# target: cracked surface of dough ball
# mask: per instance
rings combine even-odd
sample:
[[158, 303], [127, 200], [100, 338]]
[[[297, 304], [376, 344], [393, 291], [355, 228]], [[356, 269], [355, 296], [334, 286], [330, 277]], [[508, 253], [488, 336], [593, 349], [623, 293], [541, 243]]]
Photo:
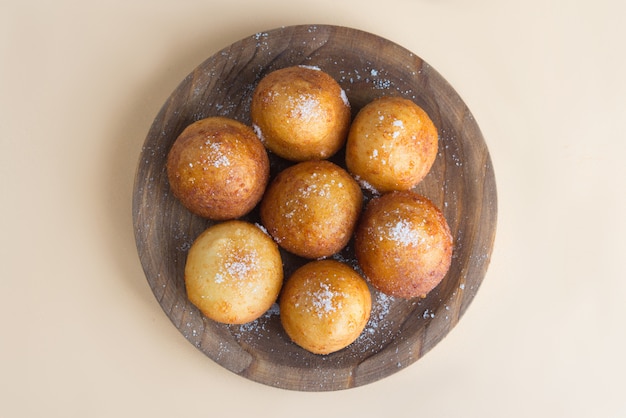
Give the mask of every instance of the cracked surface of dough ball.
[[251, 127], [232, 119], [221, 117], [210, 117], [197, 121], [190, 125], [179, 135], [168, 153], [167, 164], [167, 171], [169, 183], [174, 196], [190, 211], [200, 216], [214, 220], [223, 220], [239, 218], [252, 210], [261, 199], [269, 179], [269, 159], [266, 150]]
[[371, 200], [367, 205], [355, 234], [355, 253], [359, 264], [365, 276], [375, 288], [386, 294], [403, 298], [424, 297], [440, 283], [450, 267], [453, 248], [453, 243], [450, 229], [442, 213], [430, 200], [412, 191], [395, 191]]
[[346, 166], [351, 173], [368, 187], [370, 186], [381, 193], [397, 190], [409, 190], [422, 180], [429, 172], [436, 158], [438, 151], [438, 135], [436, 127], [424, 110], [412, 101], [398, 97], [382, 97], [369, 103], [358, 112], [351, 126], [346, 145]]
[[280, 172], [268, 187], [260, 206], [261, 221], [271, 235], [282, 248], [294, 254], [311, 259], [329, 256], [341, 250], [351, 238], [362, 208], [363, 194], [358, 184], [347, 171], [335, 164], [325, 160], [300, 162]]
[[266, 312], [277, 299], [283, 282], [283, 273], [282, 260], [276, 243], [256, 225], [238, 220], [232, 220], [213, 225], [204, 231], [194, 242], [189, 251], [185, 267], [185, 285], [189, 300], [207, 317], [218, 322], [230, 324], [242, 324], [255, 320]]
[[308, 351], [318, 354], [328, 354], [345, 348], [359, 337], [370, 317], [372, 303], [370, 290], [365, 280], [353, 268], [334, 260], [311, 261], [295, 271], [286, 282], [279, 301], [281, 322], [288, 336], [297, 344]]
[[336, 153], [345, 143], [351, 119], [350, 105], [344, 91], [336, 81], [328, 74], [316, 67], [294, 66], [273, 71], [260, 80], [253, 94], [251, 104], [251, 117], [254, 128], [268, 149], [280, 157], [293, 161], [302, 161], [316, 159], [325, 159]]

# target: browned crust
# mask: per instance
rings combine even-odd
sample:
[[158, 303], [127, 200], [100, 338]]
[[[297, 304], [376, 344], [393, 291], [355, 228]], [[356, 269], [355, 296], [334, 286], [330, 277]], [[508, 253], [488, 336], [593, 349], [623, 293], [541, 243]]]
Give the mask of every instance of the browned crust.
[[265, 313], [277, 299], [283, 282], [283, 270], [281, 257], [276, 243], [259, 228], [251, 223], [238, 220], [233, 220], [215, 224], [204, 231], [194, 242], [188, 254], [185, 267], [185, 286], [189, 300], [207, 317], [222, 323], [239, 324], [250, 322]]
[[313, 159], [325, 159], [335, 154], [345, 143], [351, 119], [350, 107], [340, 86], [332, 77], [323, 71], [300, 66], [294, 66], [277, 70], [264, 77], [259, 83], [254, 91], [251, 103], [251, 119], [266, 147], [279, 156], [292, 161], [303, 161]]
[[409, 190], [421, 181], [429, 172], [436, 158], [438, 151], [438, 135], [436, 127], [426, 112], [412, 101], [399, 97], [382, 97], [369, 103], [359, 111], [351, 126], [346, 145], [346, 166], [352, 174], [382, 193], [397, 190]]
[[355, 234], [355, 251], [359, 265], [374, 287], [387, 294], [403, 298], [424, 297], [441, 282], [450, 267], [453, 248], [452, 236], [448, 225], [442, 213], [433, 203], [423, 196], [411, 191], [396, 191], [371, 200], [365, 210]]
[[368, 321], [371, 311], [372, 303], [370, 291], [365, 280], [349, 266], [333, 260], [322, 260], [308, 263], [296, 270], [284, 285], [280, 298], [281, 322], [286, 332], [295, 343], [316, 354], [328, 354], [344, 348], [358, 338]]
[[359, 185], [345, 170], [333, 163], [324, 160], [302, 162], [283, 170], [268, 187], [260, 206], [260, 215], [263, 224], [281, 247], [297, 255], [312, 259], [329, 256], [341, 250], [349, 241], [353, 233], [361, 211], [363, 195]]
[[269, 158], [263, 145], [250, 127], [231, 119], [220, 117], [210, 117], [196, 122], [187, 127], [178, 137], [169, 152], [167, 162], [167, 171], [169, 183], [173, 193], [187, 209], [200, 216], [215, 220], [237, 219], [252, 210], [262, 197], [269, 178]]

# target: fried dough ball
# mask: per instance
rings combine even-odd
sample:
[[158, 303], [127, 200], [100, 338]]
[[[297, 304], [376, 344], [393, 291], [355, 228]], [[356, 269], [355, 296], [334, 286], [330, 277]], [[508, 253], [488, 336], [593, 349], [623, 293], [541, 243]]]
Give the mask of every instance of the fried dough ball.
[[279, 300], [281, 322], [288, 336], [298, 345], [314, 354], [328, 354], [344, 348], [356, 340], [368, 322], [372, 308], [371, 294], [366, 282], [353, 268], [334, 260], [311, 261], [295, 271], [285, 284]]
[[374, 287], [386, 294], [403, 298], [424, 297], [440, 283], [450, 267], [453, 247], [452, 236], [448, 225], [441, 211], [428, 199], [412, 191], [395, 191], [371, 200], [367, 206], [355, 234], [355, 254], [362, 271]]
[[370, 186], [381, 193], [397, 190], [410, 190], [428, 174], [436, 158], [438, 151], [438, 135], [436, 127], [424, 110], [412, 101], [398, 97], [382, 97], [369, 103], [359, 111], [351, 126], [346, 145], [346, 165], [349, 171], [365, 185]]
[[328, 74], [316, 67], [302, 66], [294, 66], [273, 71], [261, 79], [253, 94], [251, 104], [251, 117], [255, 130], [268, 149], [279, 156], [292, 161], [302, 161], [316, 159], [325, 159], [336, 153], [345, 143], [351, 119], [350, 105], [344, 91], [336, 81]]
[[294, 254], [311, 259], [329, 256], [341, 250], [349, 242], [361, 211], [363, 197], [359, 184], [343, 169], [328, 160], [301, 162], [280, 172], [268, 187], [260, 206], [261, 221], [271, 235], [282, 248]]
[[276, 243], [256, 225], [238, 220], [233, 220], [213, 225], [204, 231], [192, 244], [186, 261], [184, 277], [188, 298], [205, 316], [218, 322], [229, 324], [242, 324], [255, 320], [266, 312], [277, 299], [283, 282], [282, 260]]
[[261, 199], [269, 179], [269, 159], [265, 148], [251, 128], [235, 120], [222, 117], [211, 117], [192, 123], [179, 135], [169, 152], [167, 160], [167, 171], [169, 183], [173, 193], [187, 209], [200, 216], [214, 220], [224, 220], [238, 218], [250, 212]]

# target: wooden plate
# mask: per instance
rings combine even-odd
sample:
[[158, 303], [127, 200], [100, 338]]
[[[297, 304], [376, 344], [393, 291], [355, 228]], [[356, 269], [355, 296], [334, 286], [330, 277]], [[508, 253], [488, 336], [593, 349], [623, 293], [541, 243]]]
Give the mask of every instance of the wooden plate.
[[[148, 133], [138, 164], [133, 199], [134, 228], [139, 256], [152, 291], [170, 320], [190, 342], [217, 363], [237, 374], [264, 384], [292, 390], [311, 391], [331, 391], [368, 384], [390, 375], [412, 364], [438, 343], [456, 324], [476, 294], [486, 272], [494, 241], [497, 206], [495, 180], [488, 150], [475, 120], [457, 93], [435, 70], [416, 55], [400, 46], [372, 34], [343, 27], [319, 25], [286, 27], [252, 35], [229, 46], [207, 59], [182, 81], [163, 106]], [[187, 300], [183, 276], [186, 254], [193, 241], [211, 222], [192, 215], [170, 194], [165, 167], [166, 156], [171, 145], [185, 127], [196, 120], [213, 115], [227, 116], [249, 124], [250, 97], [258, 81], [272, 70], [299, 64], [317, 66], [334, 77], [344, 89], [355, 113], [372, 99], [385, 95], [399, 95], [415, 101], [431, 116], [440, 133], [439, 154], [431, 172], [416, 188], [442, 209], [451, 227], [455, 246], [451, 269], [440, 285], [423, 300], [399, 300], [373, 291], [374, 305], [370, 321], [359, 339], [344, 350], [325, 356], [311, 354], [293, 344], [282, 330], [276, 305], [257, 321], [241, 326], [221, 325], [206, 318]], [[283, 252], [286, 277], [304, 261]], [[336, 258], [356, 266], [350, 243]], [[288, 164], [272, 155], [271, 162], [273, 175]], [[244, 219], [259, 223], [257, 210]], [[344, 166], [341, 152], [333, 159]]]

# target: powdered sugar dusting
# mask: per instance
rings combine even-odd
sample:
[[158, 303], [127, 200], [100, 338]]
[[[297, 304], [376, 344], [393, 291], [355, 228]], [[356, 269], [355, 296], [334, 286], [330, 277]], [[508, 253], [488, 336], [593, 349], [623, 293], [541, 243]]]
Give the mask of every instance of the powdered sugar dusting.
[[435, 313], [432, 311], [426, 308], [422, 315], [423, 318], [425, 319], [429, 319], [435, 318]]
[[219, 284], [226, 283], [231, 284], [244, 283], [250, 272], [257, 270], [259, 267], [259, 258], [256, 250], [252, 250], [243, 252], [225, 262], [214, 277], [214, 283]]
[[302, 119], [306, 121], [311, 120], [314, 116], [320, 105], [319, 102], [315, 96], [308, 94], [303, 94], [297, 97], [290, 97], [289, 99], [292, 109], [291, 113], [291, 117], [298, 119]]
[[222, 152], [221, 145], [216, 142], [211, 142], [207, 141], [206, 145], [208, 145], [211, 152], [210, 156], [208, 159], [208, 163], [217, 168], [220, 167], [227, 167], [231, 165], [231, 161], [226, 154]]
[[269, 309], [260, 317], [250, 322], [244, 324], [231, 326], [231, 330], [236, 338], [244, 340], [249, 344], [253, 344], [257, 343], [261, 340], [265, 339], [269, 340], [275, 338], [276, 326], [275, 320], [277, 319], [280, 313], [280, 309], [278, 303], [273, 303]]
[[252, 251], [244, 253], [243, 255], [235, 259], [234, 261], [225, 263], [226, 270], [233, 278], [242, 279], [246, 278], [249, 272], [257, 268], [258, 260], [258, 256], [256, 250], [252, 250]]
[[262, 131], [260, 127], [256, 124], [252, 124], [252, 127], [256, 135], [262, 143], [266, 144], [264, 143], [266, 142]]
[[265, 227], [261, 224], [257, 222], [256, 224], [255, 222], [255, 226], [256, 226], [263, 232], [267, 235], [269, 236], [270, 235]]
[[367, 181], [359, 176], [354, 176], [355, 179], [362, 189], [363, 189], [370, 192], [371, 194], [375, 196], [379, 196], [380, 192], [372, 185]]
[[361, 334], [356, 341], [362, 352], [379, 349], [389, 342], [393, 337], [394, 325], [388, 320], [388, 315], [390, 314], [392, 305], [395, 300], [393, 297], [377, 291], [372, 291], [372, 309], [369, 320]]
[[312, 304], [320, 318], [330, 313], [342, 308], [341, 302], [335, 302], [335, 298], [342, 295], [342, 294], [333, 291], [328, 283], [320, 282], [320, 289], [313, 292], [311, 292]]
[[350, 107], [350, 103], [346, 93], [343, 89], [341, 89], [340, 94], [342, 100], [344, 104], [348, 107]]
[[298, 65], [298, 67], [304, 68], [317, 71], [321, 71], [320, 67], [316, 66], [308, 65]]
[[407, 246], [411, 245], [414, 246], [418, 245], [421, 239], [419, 234], [412, 226], [407, 220], [402, 219], [396, 223], [389, 228], [388, 233], [388, 238], [403, 245]]

